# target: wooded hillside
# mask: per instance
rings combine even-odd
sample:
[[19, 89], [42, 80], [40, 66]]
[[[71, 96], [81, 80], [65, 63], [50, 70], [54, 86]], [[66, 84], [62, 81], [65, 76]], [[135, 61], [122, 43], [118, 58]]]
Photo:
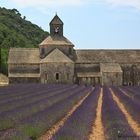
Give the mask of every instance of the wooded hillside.
[[6, 74], [7, 74], [7, 66], [8, 52], [10, 47], [24, 47], [29, 48], [38, 47], [38, 45], [48, 34], [48, 32], [46, 32], [38, 26], [26, 20], [26, 17], [21, 15], [17, 9], [12, 9], [0, 8], [0, 47], [1, 55], [0, 59], [1, 71]]

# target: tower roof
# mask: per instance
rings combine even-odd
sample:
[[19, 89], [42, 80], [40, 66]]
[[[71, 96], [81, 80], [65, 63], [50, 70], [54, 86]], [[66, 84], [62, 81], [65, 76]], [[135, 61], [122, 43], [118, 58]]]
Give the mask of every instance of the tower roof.
[[50, 23], [51, 24], [62, 24], [63, 26], [63, 23], [61, 19], [59, 18], [57, 14], [56, 14]]
[[71, 42], [66, 38], [64, 36], [60, 36], [54, 35], [56, 36], [49, 36], [43, 41], [38, 45], [42, 46], [47, 45], [45, 46], [49, 45], [47, 46], [54, 45], [62, 45], [65, 46], [63, 45], [68, 46], [73, 46], [75, 45], [71, 43], [73, 42]]

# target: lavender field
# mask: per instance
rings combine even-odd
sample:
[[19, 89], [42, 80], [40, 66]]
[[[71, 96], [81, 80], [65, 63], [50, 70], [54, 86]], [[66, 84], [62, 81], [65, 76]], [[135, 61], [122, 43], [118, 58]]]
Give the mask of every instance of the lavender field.
[[140, 140], [140, 87], [108, 87], [106, 86], [102, 87], [98, 86], [94, 87], [90, 86], [68, 85], [58, 84], [47, 85], [39, 84], [20, 84], [18, 85], [12, 85], [5, 87], [0, 87], [0, 140]]

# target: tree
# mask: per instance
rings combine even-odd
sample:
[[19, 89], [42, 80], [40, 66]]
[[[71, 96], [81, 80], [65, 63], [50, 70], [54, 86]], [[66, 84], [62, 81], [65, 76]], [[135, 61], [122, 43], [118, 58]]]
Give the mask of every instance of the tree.
[[14, 8], [15, 9], [10, 10], [16, 14], [20, 13], [19, 12], [18, 10]]
[[6, 75], [8, 64], [7, 66], [8, 55], [9, 49], [12, 47], [17, 47], [32, 48], [37, 47], [40, 42], [49, 34], [39, 27], [37, 25], [33, 24], [29, 21], [27, 21], [25, 16], [21, 16], [21, 15], [17, 9], [11, 9], [1, 8], [0, 6], [0, 68]]
[[24, 16], [23, 19], [26, 20], [26, 16]]

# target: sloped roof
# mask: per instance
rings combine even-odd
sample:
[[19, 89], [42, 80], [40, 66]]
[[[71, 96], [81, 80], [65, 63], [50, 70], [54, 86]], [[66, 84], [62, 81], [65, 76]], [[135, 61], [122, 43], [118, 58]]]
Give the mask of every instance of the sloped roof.
[[40, 43], [40, 46], [44, 46], [45, 44], [45, 46], [56, 45], [60, 45], [71, 46], [75, 46], [71, 43], [73, 42], [71, 42], [66, 38], [63, 36], [53, 35], [55, 36], [48, 36], [44, 41]]
[[59, 18], [57, 14], [56, 14], [50, 23], [51, 24], [63, 24], [62, 20]]
[[79, 77], [101, 77], [101, 73], [99, 72], [78, 72], [77, 75]]
[[37, 48], [10, 48], [8, 60], [8, 63], [16, 64], [33, 63], [31, 64], [36, 63], [40, 63], [40, 58], [39, 49]]
[[58, 49], [57, 48], [54, 50], [47, 56], [45, 58], [41, 60], [41, 63], [52, 62], [59, 62], [64, 63], [62, 62], [66, 63], [65, 62], [71, 63], [75, 63], [62, 52]]
[[115, 63], [101, 63], [100, 66], [101, 72], [122, 72], [122, 70], [119, 64]]
[[94, 63], [98, 62], [96, 63], [110, 62], [123, 63], [127, 63], [127, 62], [129, 63], [140, 62], [140, 50], [76, 50], [77, 57], [77, 61], [75, 62], [80, 63], [90, 63], [94, 62]]
[[85, 66], [80, 67], [76, 67], [75, 71], [76, 69], [76, 72], [100, 72], [100, 66], [98, 65], [99, 66], [95, 66], [83, 67]]
[[9, 73], [9, 76], [7, 77], [23, 77], [21, 78], [27, 77], [34, 78], [38, 77], [39, 79], [40, 75], [41, 74], [29, 73]]

